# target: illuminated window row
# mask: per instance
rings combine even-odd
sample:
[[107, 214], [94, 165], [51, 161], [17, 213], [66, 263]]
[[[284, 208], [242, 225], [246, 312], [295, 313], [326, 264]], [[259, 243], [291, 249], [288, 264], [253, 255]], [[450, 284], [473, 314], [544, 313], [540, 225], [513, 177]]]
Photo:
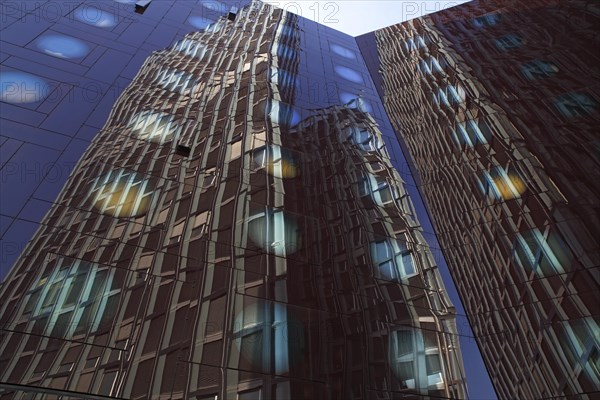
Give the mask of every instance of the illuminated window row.
[[514, 167], [504, 168], [500, 166], [497, 166], [488, 171], [483, 171], [477, 178], [477, 182], [480, 189], [483, 194], [491, 198], [499, 200], [507, 200], [520, 197], [525, 192], [527, 188], [524, 181]]
[[164, 69], [158, 71], [155, 76], [155, 81], [162, 87], [168, 90], [177, 92], [182, 93], [189, 91], [196, 85], [196, 81], [195, 76], [191, 74], [186, 72], [180, 71], [173, 69]]
[[536, 228], [532, 230], [518, 234], [515, 244], [514, 254], [514, 258], [517, 263], [524, 271], [528, 272], [533, 271], [539, 276], [544, 277], [565, 273], [565, 268], [568, 268], [573, 260], [573, 258], [569, 249], [558, 233], [552, 232], [548, 226], [543, 230]]
[[384, 206], [392, 203], [399, 198], [396, 188], [383, 178], [374, 175], [370, 175], [359, 182], [358, 189], [360, 196], [370, 196], [375, 204], [382, 206]]
[[371, 243], [371, 257], [375, 267], [379, 273], [384, 279], [401, 281], [416, 274], [412, 256], [412, 250], [408, 250], [407, 241], [399, 238], [395, 239], [388, 238], [384, 240]]
[[536, 60], [523, 64], [521, 69], [523, 74], [526, 77], [531, 80], [543, 78], [551, 76], [558, 72], [559, 68], [554, 64], [550, 62], [541, 60]]
[[475, 18], [471, 21], [475, 27], [479, 28], [483, 28], [493, 26], [497, 24], [501, 19], [501, 14], [497, 13], [492, 13], [485, 15]]
[[425, 41], [422, 36], [418, 35], [413, 36], [415, 37], [410, 37], [403, 41], [402, 44], [402, 48], [404, 49], [405, 53], [409, 53], [417, 51], [419, 49], [423, 49], [427, 48]]
[[[272, 54], [284, 61], [289, 62], [297, 61], [299, 56], [299, 52], [291, 46], [277, 42], [273, 42], [273, 49]], [[281, 65], [281, 60], [280, 63]]]
[[376, 151], [381, 149], [385, 146], [377, 135], [376, 135], [370, 130], [364, 127], [356, 126], [351, 126], [346, 128], [342, 132], [342, 140], [350, 140], [354, 144], [361, 150], [367, 152]]
[[391, 347], [392, 367], [396, 376], [404, 385], [407, 389], [416, 389], [424, 393], [431, 389], [435, 390], [443, 387], [443, 377], [442, 362], [438, 345], [434, 332], [423, 331], [413, 328], [407, 327], [407, 328], [394, 331], [391, 336]]
[[289, 150], [276, 145], [269, 145], [256, 149], [253, 154], [253, 159], [256, 166], [260, 168], [264, 168], [269, 174], [279, 178], [289, 179], [290, 178], [294, 178], [300, 175], [300, 167], [296, 158]]
[[455, 141], [460, 148], [467, 147], [475, 147], [476, 145], [490, 142], [492, 138], [492, 132], [485, 120], [482, 118], [477, 118], [455, 123], [455, 128], [451, 128]]
[[586, 93], [582, 92], [571, 92], [563, 95], [555, 99], [554, 103], [558, 110], [565, 116], [570, 118], [577, 117], [587, 117], [597, 112], [599, 107], [598, 101]]
[[112, 270], [105, 268], [100, 269], [97, 265], [77, 260], [63, 260], [64, 266], [54, 268], [50, 274], [39, 279], [30, 291], [28, 295], [24, 313], [29, 314], [31, 320], [40, 321], [44, 327], [44, 334], [56, 337], [64, 337], [69, 338], [76, 334], [86, 333], [95, 331], [115, 314], [115, 310], [120, 290], [112, 288], [113, 274]]
[[573, 369], [582, 371], [579, 374], [584, 374], [592, 383], [596, 387], [600, 386], [600, 325], [596, 317], [587, 317], [578, 320], [562, 322], [561, 327], [564, 332], [560, 332], [563, 341], [562, 348], [569, 362]]
[[175, 50], [194, 58], [202, 59], [206, 52], [206, 47], [198, 41], [187, 38], [179, 42], [175, 46]]
[[440, 74], [444, 72], [444, 68], [446, 64], [445, 58], [443, 56], [439, 56], [439, 58], [435, 56], [430, 55], [419, 61], [419, 69], [422, 75], [427, 75]]
[[334, 43], [330, 43], [330, 50], [334, 53], [338, 55], [347, 59], [354, 60], [356, 59], [356, 55], [355, 52], [343, 46]]
[[279, 68], [275, 67], [270, 67], [268, 73], [269, 81], [277, 84], [282, 88], [291, 88], [296, 87], [299, 91], [298, 82], [295, 74], [284, 69]]
[[281, 374], [288, 372], [291, 364], [303, 357], [303, 342], [304, 334], [301, 323], [289, 318], [286, 305], [262, 300], [258, 300], [254, 303], [248, 305], [235, 318], [233, 337], [236, 351], [231, 354], [232, 359], [239, 359], [239, 362], [249, 364], [241, 366], [248, 368], [257, 369], [262, 372]]
[[95, 180], [89, 194], [92, 203], [99, 212], [119, 217], [131, 217], [144, 214], [149, 209], [153, 192], [153, 185], [151, 185], [149, 180], [138, 174], [130, 171], [122, 170], [118, 170], [110, 172]]
[[516, 34], [509, 34], [494, 40], [495, 45], [502, 51], [508, 51], [513, 50], [522, 46], [526, 41], [520, 36]]
[[442, 105], [448, 107], [451, 105], [457, 105], [466, 102], [466, 93], [460, 84], [456, 85], [447, 85], [434, 91], [433, 96], [433, 100], [435, 104], [439, 106]]
[[300, 247], [301, 243], [301, 238], [298, 225], [294, 217], [280, 209], [268, 208], [263, 212], [258, 213], [247, 219], [248, 233], [248, 237], [257, 245], [269, 253], [279, 256], [284, 256], [295, 253]]
[[173, 115], [160, 112], [145, 111], [133, 116], [130, 121], [129, 125], [136, 136], [141, 139], [159, 143], [163, 143], [176, 137], [181, 130], [180, 126], [176, 123]]

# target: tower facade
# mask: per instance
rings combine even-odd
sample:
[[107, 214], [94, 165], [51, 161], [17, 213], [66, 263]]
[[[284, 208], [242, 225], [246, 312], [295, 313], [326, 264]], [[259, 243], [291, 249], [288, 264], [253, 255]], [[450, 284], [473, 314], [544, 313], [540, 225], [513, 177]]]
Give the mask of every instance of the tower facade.
[[591, 2], [520, 1], [504, 2], [481, 0], [386, 28], [357, 39], [373, 74], [378, 76], [380, 94], [400, 140], [412, 157], [413, 166], [442, 247], [497, 392], [501, 398], [592, 398], [600, 389], [600, 345], [598, 312], [600, 301], [598, 205], [600, 189], [597, 126], [599, 119], [598, 58], [598, 5]]
[[1, 398], [68, 396], [78, 398], [313, 399], [418, 398], [426, 397], [465, 398], [465, 380], [453, 309], [398, 171], [398, 161], [386, 145], [395, 138], [354, 39], [256, 1], [147, 58], [137, 76], [115, 103], [108, 120], [75, 169], [39, 229], [0, 288], [0, 320], [4, 328], [0, 346]]

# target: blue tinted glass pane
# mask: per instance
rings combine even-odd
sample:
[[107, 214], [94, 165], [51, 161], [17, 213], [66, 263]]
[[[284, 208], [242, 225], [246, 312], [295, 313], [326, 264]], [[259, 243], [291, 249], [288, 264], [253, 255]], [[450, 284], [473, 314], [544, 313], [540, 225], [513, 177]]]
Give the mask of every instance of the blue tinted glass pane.
[[536, 60], [524, 64], [522, 67], [522, 72], [529, 80], [544, 78], [552, 75], [558, 72], [559, 68], [555, 64], [545, 61], [540, 60]]
[[341, 92], [339, 96], [341, 103], [347, 105], [352, 108], [355, 108], [363, 112], [372, 113], [373, 111], [371, 103], [363, 99], [358, 95], [347, 92]]
[[356, 83], [364, 83], [362, 75], [358, 72], [352, 69], [342, 66], [335, 66], [334, 69], [337, 75], [349, 81]]
[[345, 47], [332, 43], [330, 45], [330, 49], [336, 54], [345, 58], [350, 59], [356, 59], [356, 57], [355, 53], [351, 50]]
[[598, 107], [598, 102], [586, 93], [578, 92], [569, 93], [559, 97], [555, 101], [556, 106], [562, 114], [568, 117], [581, 117], [588, 116], [597, 111]]
[[490, 14], [486, 15], [476, 18], [472, 21], [475, 26], [479, 28], [491, 26], [495, 25], [499, 22], [501, 18], [501, 14], [493, 13], [495, 14]]
[[48, 84], [42, 79], [33, 75], [21, 72], [2, 72], [0, 75], [0, 100], [11, 103], [31, 103], [39, 101], [48, 96], [51, 90]]
[[212, 20], [204, 17], [196, 16], [190, 16], [188, 19], [188, 23], [195, 27], [195, 28], [203, 30], [207, 28], [207, 27], [215, 21]]
[[94, 26], [105, 28], [110, 28], [115, 26], [117, 21], [116, 17], [112, 14], [100, 9], [94, 7], [83, 5], [74, 12], [75, 19], [81, 22]]
[[402, 260], [404, 275], [406, 276], [411, 275], [415, 273], [412, 257], [410, 254], [406, 254], [402, 256]]
[[81, 58], [88, 54], [89, 48], [85, 43], [77, 39], [67, 36], [55, 34], [48, 34], [38, 39], [37, 44], [38, 47], [48, 54], [62, 58]]

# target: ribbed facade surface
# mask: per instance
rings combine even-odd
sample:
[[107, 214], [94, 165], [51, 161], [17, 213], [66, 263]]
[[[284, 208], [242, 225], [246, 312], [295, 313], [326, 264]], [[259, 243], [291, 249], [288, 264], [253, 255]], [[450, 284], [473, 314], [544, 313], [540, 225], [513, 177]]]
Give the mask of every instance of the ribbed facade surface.
[[[80, 161], [41, 226], [1, 286], [0, 398], [255, 399], [327, 399], [466, 398], [465, 381], [453, 309], [400, 177], [391, 162], [379, 124], [360, 98], [324, 103], [310, 109], [295, 105], [295, 98], [308, 91], [301, 78], [307, 66], [323, 63], [329, 52], [305, 52], [300, 18], [254, 1], [249, 6], [149, 57], [131, 84], [118, 99], [106, 124]], [[338, 54], [354, 54], [337, 46]]]
[[[481, 1], [469, 3], [374, 32], [378, 55], [369, 61], [371, 71], [380, 69], [380, 93], [393, 126], [409, 152], [437, 234], [498, 395], [504, 399], [597, 398], [600, 387], [600, 261], [599, 240], [600, 171], [598, 125], [600, 120], [599, 41], [600, 8], [596, 2], [574, 1]], [[362, 46], [364, 55], [372, 51]]]

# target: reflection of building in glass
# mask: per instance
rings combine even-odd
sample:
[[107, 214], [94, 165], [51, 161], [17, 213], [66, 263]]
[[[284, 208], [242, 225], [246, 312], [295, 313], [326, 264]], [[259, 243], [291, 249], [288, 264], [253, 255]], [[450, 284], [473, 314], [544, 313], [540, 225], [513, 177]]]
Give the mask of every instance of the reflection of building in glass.
[[[432, 253], [425, 242], [400, 176], [392, 166], [379, 123], [369, 112], [378, 103], [349, 94], [358, 90], [350, 86], [324, 100], [313, 96], [311, 109], [297, 99], [312, 97], [300, 82], [309, 65], [298, 18], [255, 1], [235, 16], [208, 22], [202, 16], [189, 22], [205, 31], [191, 34], [168, 49], [154, 53], [116, 103], [107, 122], [81, 160], [29, 246], [2, 285], [1, 322], [7, 328], [0, 344], [0, 378], [3, 390], [21, 391], [35, 398], [93, 395], [126, 398], [346, 399], [439, 397], [464, 399], [466, 390], [453, 307], [442, 285]], [[333, 69], [347, 85], [366, 83], [368, 74], [341, 64]], [[353, 60], [358, 52], [334, 44], [323, 53]], [[113, 19], [105, 16], [94, 23], [109, 27]]]
[[[597, 126], [599, 122], [597, 40], [593, 39], [598, 21], [598, 5], [585, 2], [520, 1], [508, 3], [491, 0], [481, 0], [376, 31], [357, 40], [365, 55], [373, 54], [369, 44], [377, 43], [378, 55], [369, 59], [372, 72], [380, 70], [380, 93], [393, 124], [412, 157], [439, 238], [498, 394], [503, 398], [592, 398], [600, 389], [600, 335], [598, 315], [600, 299], [598, 203], [600, 191]], [[400, 255], [402, 247], [387, 252]]]

